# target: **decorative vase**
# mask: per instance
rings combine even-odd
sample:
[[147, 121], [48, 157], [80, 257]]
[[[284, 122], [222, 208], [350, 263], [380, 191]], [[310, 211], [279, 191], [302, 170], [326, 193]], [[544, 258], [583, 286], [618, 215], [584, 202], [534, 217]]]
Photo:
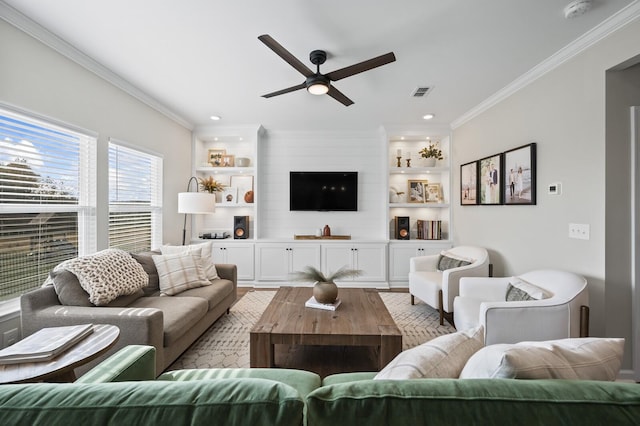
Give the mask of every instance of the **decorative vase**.
[[425, 158], [424, 161], [424, 166], [427, 167], [433, 167], [435, 166], [436, 158], [432, 157], [428, 158]]
[[314, 284], [313, 291], [313, 295], [317, 302], [325, 304], [331, 304], [335, 302], [337, 298], [338, 294], [338, 289], [337, 285], [333, 282], [321, 282], [319, 281]]

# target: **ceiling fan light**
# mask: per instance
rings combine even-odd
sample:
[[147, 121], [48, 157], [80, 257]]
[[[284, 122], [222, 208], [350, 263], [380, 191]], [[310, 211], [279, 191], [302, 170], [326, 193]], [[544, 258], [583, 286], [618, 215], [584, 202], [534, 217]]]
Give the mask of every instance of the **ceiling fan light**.
[[317, 82], [312, 84], [307, 87], [308, 92], [314, 95], [323, 95], [327, 93], [329, 89], [328, 85], [327, 85], [323, 82]]

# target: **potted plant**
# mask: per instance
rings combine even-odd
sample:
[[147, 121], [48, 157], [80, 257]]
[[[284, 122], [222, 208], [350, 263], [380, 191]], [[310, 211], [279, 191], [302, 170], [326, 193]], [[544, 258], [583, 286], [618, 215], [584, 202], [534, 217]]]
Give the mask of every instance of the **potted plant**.
[[299, 281], [305, 281], [314, 282], [313, 295], [318, 303], [331, 304], [336, 301], [338, 293], [338, 288], [334, 281], [342, 278], [355, 277], [361, 274], [361, 270], [348, 269], [344, 266], [336, 271], [325, 276], [321, 271], [312, 266], [306, 266], [303, 271], [293, 272], [290, 276], [292, 280]]
[[442, 160], [443, 158], [442, 151], [438, 148], [438, 144], [436, 143], [429, 142], [428, 147], [423, 147], [419, 152], [422, 158], [426, 159], [425, 163], [427, 167], [433, 167], [436, 160]]
[[224, 190], [223, 189], [223, 185], [215, 180], [214, 180], [212, 176], [210, 176], [206, 178], [198, 178], [199, 182], [200, 188], [204, 191], [211, 193]]

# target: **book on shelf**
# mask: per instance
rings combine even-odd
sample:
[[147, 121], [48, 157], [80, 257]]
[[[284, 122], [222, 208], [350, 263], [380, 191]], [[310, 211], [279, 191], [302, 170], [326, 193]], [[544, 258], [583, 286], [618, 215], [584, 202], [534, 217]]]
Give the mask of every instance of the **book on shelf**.
[[318, 303], [314, 296], [310, 296], [312, 297], [305, 302], [305, 306], [307, 307], [326, 310], [335, 311], [340, 304], [341, 304], [341, 300], [337, 299], [334, 303], [330, 304]]
[[93, 332], [93, 324], [85, 324], [81, 325], [44, 328], [8, 347], [0, 350], [0, 364], [9, 364], [31, 362], [38, 362], [49, 361], [81, 341]]
[[442, 239], [442, 220], [417, 220], [417, 239], [430, 240], [438, 240]]

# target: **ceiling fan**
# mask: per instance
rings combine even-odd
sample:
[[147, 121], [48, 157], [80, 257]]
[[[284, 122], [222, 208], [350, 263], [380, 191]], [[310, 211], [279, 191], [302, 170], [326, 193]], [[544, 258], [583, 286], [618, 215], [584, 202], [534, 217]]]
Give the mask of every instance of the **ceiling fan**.
[[333, 86], [330, 83], [395, 61], [396, 59], [393, 52], [388, 53], [353, 65], [324, 74], [320, 74], [320, 65], [326, 61], [326, 52], [322, 50], [315, 50], [310, 53], [310, 59], [311, 63], [317, 66], [316, 73], [305, 65], [282, 46], [269, 35], [262, 35], [257, 38], [303, 75], [307, 78], [303, 83], [281, 90], [263, 95], [264, 99], [288, 93], [305, 88], [311, 93], [317, 95], [327, 94], [341, 103], [346, 106], [353, 104], [354, 102]]

